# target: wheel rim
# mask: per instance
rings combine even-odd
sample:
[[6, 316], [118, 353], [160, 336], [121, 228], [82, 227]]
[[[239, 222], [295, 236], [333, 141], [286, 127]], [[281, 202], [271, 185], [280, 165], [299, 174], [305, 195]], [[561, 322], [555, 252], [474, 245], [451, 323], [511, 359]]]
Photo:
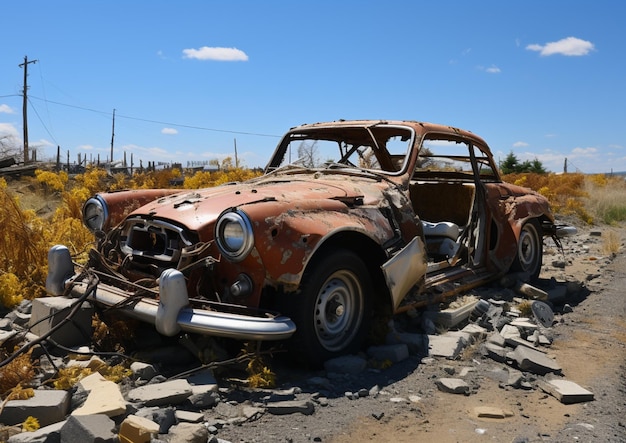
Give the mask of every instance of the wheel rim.
[[316, 334], [321, 345], [330, 352], [339, 350], [354, 338], [358, 331], [363, 315], [363, 305], [362, 301], [363, 293], [360, 283], [353, 273], [343, 269], [332, 274], [322, 286], [317, 296], [314, 317]]
[[518, 245], [518, 256], [520, 264], [523, 270], [532, 273], [537, 265], [539, 257], [539, 238], [536, 228], [531, 224], [526, 224], [523, 228], [520, 234], [520, 237]]

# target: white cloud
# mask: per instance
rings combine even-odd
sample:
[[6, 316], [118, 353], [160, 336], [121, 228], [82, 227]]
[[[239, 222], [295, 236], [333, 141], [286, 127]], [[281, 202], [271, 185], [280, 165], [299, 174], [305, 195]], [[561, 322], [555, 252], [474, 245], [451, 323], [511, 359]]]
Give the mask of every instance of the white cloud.
[[178, 134], [178, 131], [175, 129], [166, 127], [161, 130], [161, 133], [167, 135], [174, 135]]
[[543, 56], [557, 55], [574, 56], [581, 56], [588, 55], [591, 51], [595, 50], [594, 43], [573, 37], [568, 37], [558, 41], [546, 43], [545, 45], [533, 44], [526, 46], [526, 49], [539, 52]]
[[496, 74], [501, 72], [500, 68], [494, 65], [493, 65], [490, 67], [485, 69], [486, 72], [489, 73], [494, 73]]
[[522, 141], [518, 141], [513, 144], [513, 147], [518, 148], [520, 148], [529, 146], [528, 143]]
[[236, 48], [212, 47], [205, 46], [198, 49], [183, 49], [183, 58], [202, 60], [229, 61], [248, 61], [248, 55], [244, 52]]
[[598, 148], [591, 147], [583, 148], [577, 147], [572, 150], [572, 155], [575, 157], [588, 157], [593, 156], [598, 152]]
[[16, 128], [13, 124], [7, 123], [0, 123], [0, 136], [4, 137], [13, 138], [19, 138], [18, 132]]
[[5, 104], [0, 104], [0, 113], [13, 114], [14, 112], [14, 110], [12, 108]]

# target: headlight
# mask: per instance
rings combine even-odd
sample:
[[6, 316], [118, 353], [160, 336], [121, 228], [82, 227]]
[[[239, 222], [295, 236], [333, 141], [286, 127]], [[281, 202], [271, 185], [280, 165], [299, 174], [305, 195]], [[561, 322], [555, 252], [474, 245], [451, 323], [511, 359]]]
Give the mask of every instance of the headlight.
[[218, 219], [215, 230], [215, 238], [220, 252], [230, 260], [236, 262], [243, 260], [251, 250], [254, 244], [254, 240], [252, 226], [246, 214], [241, 211], [237, 210], [223, 213]]
[[83, 223], [93, 232], [100, 231], [104, 229], [109, 217], [107, 205], [99, 196], [95, 196], [86, 201], [83, 207]]

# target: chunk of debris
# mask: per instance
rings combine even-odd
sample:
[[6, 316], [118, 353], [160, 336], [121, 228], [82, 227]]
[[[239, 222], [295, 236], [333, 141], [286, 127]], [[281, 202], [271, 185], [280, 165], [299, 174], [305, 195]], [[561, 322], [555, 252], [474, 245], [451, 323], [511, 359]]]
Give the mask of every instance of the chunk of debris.
[[481, 406], [474, 408], [475, 415], [479, 418], [487, 418], [502, 419], [514, 416], [514, 414], [512, 411], [503, 409], [499, 407], [491, 406]]
[[542, 390], [558, 399], [562, 404], [569, 404], [585, 402], [594, 400], [594, 394], [586, 389], [571, 381], [559, 379], [554, 379], [549, 381], [541, 382], [539, 385]]
[[470, 391], [470, 387], [464, 380], [456, 378], [441, 378], [437, 380], [436, 384], [440, 391], [455, 394], [460, 394], [469, 395]]
[[539, 301], [535, 300], [531, 305], [531, 309], [536, 320], [540, 324], [544, 327], [547, 328], [552, 326], [554, 319], [554, 314], [550, 306], [546, 303]]
[[542, 352], [523, 346], [519, 346], [513, 351], [508, 353], [507, 357], [517, 362], [518, 367], [523, 371], [528, 371], [536, 374], [543, 375], [552, 372], [557, 373], [561, 371], [561, 368], [556, 361], [550, 358]]

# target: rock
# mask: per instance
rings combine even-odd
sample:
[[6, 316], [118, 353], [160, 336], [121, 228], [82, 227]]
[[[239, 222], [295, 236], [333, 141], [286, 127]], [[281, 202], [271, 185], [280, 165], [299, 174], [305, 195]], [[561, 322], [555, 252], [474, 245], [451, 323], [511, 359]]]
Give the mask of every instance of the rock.
[[514, 351], [507, 354], [508, 357], [517, 362], [519, 368], [524, 371], [532, 372], [536, 374], [543, 375], [550, 372], [560, 372], [561, 368], [557, 362], [539, 351], [522, 346], [518, 346]]
[[119, 436], [120, 443], [149, 443], [153, 437], [159, 432], [159, 425], [151, 420], [134, 415], [128, 415], [120, 425]]
[[442, 335], [428, 335], [429, 343], [429, 355], [431, 356], [444, 357], [448, 359], [456, 359], [467, 344], [467, 341], [464, 336], [456, 335], [449, 332]]
[[451, 378], [440, 378], [436, 383], [437, 387], [442, 391], [454, 394], [460, 394], [469, 395], [470, 389], [469, 385], [465, 381], [461, 379]]
[[143, 386], [133, 389], [127, 394], [129, 401], [143, 404], [146, 406], [158, 406], [172, 404], [179, 404], [186, 400], [193, 392], [190, 384], [185, 380], [173, 380], [160, 383], [156, 383]]
[[477, 417], [482, 418], [489, 418], [502, 419], [514, 416], [514, 413], [508, 410], [503, 409], [499, 407], [489, 406], [481, 406], [473, 408]]
[[158, 374], [157, 369], [152, 364], [136, 361], [130, 365], [130, 368], [136, 378], [143, 380], [149, 380]]
[[126, 412], [126, 402], [123, 397], [117, 384], [106, 379], [96, 372], [82, 379], [79, 383], [83, 389], [89, 393], [85, 402], [81, 407], [74, 410], [71, 415], [82, 415], [103, 414], [112, 417], [118, 416]]
[[[41, 337], [50, 334], [53, 329], [63, 322], [76, 303], [75, 299], [59, 296], [61, 297], [39, 297], [34, 299], [30, 321], [31, 328], [31, 332]], [[91, 337], [93, 308], [90, 303], [84, 302], [72, 318], [72, 321], [67, 322], [57, 330], [53, 332], [50, 338], [55, 342], [68, 347], [89, 342]]]
[[594, 400], [594, 394], [575, 383], [567, 380], [555, 379], [542, 382], [539, 385], [542, 390], [558, 399], [562, 404], [570, 404], [590, 401]]
[[207, 443], [209, 436], [208, 430], [203, 424], [187, 423], [181, 423], [174, 426], [168, 431], [168, 439], [169, 443]]
[[118, 437], [115, 431], [115, 422], [105, 415], [101, 414], [96, 415], [74, 416], [70, 416], [62, 427], [60, 431], [61, 442], [86, 442], [117, 443]]
[[32, 432], [23, 432], [12, 436], [6, 441], [9, 443], [54, 443], [61, 442], [61, 438], [60, 433], [65, 421], [61, 421], [44, 427]]
[[297, 413], [301, 413], [305, 415], [310, 415], [314, 413], [315, 408], [313, 402], [309, 400], [294, 400], [292, 401], [288, 401], [272, 403], [267, 405], [267, 411], [274, 415], [283, 415]]
[[37, 418], [41, 426], [46, 426], [60, 421], [64, 419], [69, 411], [70, 401], [70, 396], [67, 391], [59, 390], [35, 389], [33, 397], [23, 400], [11, 400], [6, 403], [0, 414], [0, 422], [5, 424], [12, 425], [24, 422], [30, 416]]

